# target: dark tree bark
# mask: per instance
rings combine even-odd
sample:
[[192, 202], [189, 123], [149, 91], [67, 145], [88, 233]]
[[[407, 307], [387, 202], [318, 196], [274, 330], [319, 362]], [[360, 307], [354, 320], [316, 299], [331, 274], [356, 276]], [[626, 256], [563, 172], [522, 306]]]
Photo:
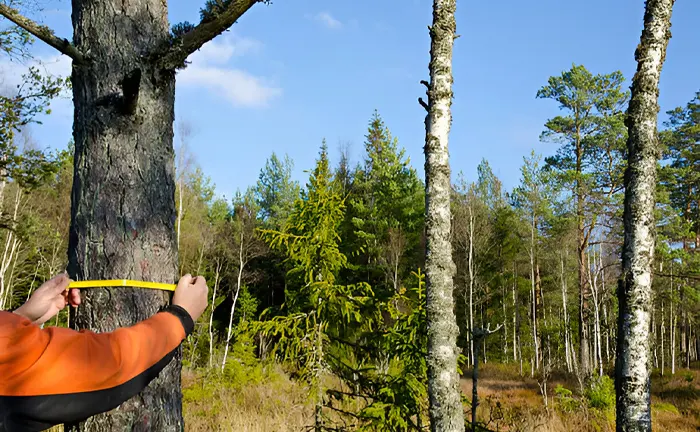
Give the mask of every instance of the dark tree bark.
[[[199, 25], [182, 29], [176, 37], [170, 34], [166, 0], [72, 0], [73, 43], [55, 36], [51, 30], [22, 16], [15, 10], [0, 4], [0, 14], [73, 59], [72, 77], [74, 112], [75, 167], [71, 209], [72, 217], [69, 242], [69, 275], [76, 280], [111, 279], [130, 279], [175, 283], [177, 275], [177, 248], [175, 231], [173, 124], [174, 116], [175, 70], [183, 66], [188, 55], [225, 30], [259, 0], [231, 0], [217, 3]], [[179, 353], [153, 382], [140, 394], [109, 413], [96, 416], [79, 425], [68, 426], [83, 431], [184, 431], [180, 377], [181, 357]], [[153, 315], [169, 302], [169, 294], [155, 290], [116, 288], [87, 290], [83, 295], [83, 303], [70, 319], [75, 328], [103, 332], [134, 324]]]
[[651, 431], [651, 405], [650, 380], [651, 352], [649, 332], [651, 319], [652, 271], [655, 243], [655, 193], [657, 178], [656, 167], [659, 155], [657, 129], [659, 82], [670, 34], [671, 16], [674, 0], [647, 0], [641, 41], [635, 54], [638, 65], [633, 81], [627, 120], [628, 132], [628, 166], [625, 173], [624, 240], [622, 255], [622, 272], [618, 286], [619, 309], [616, 372], [616, 429], [621, 432], [642, 431]]
[[[75, 170], [72, 200], [72, 221], [69, 240], [69, 273], [74, 279], [83, 280], [128, 278], [149, 281], [174, 282], [177, 276], [177, 249], [174, 228], [175, 219], [173, 130], [175, 77], [173, 70], [160, 70], [143, 61], [143, 55], [165, 44], [170, 36], [166, 6], [161, 0], [145, 0], [124, 5], [118, 0], [98, 2], [73, 0], [74, 43], [79, 50], [90, 54], [90, 67], [73, 67]], [[180, 383], [181, 358], [179, 354], [149, 387], [113, 412], [93, 417], [80, 426], [80, 430], [93, 431], [174, 431], [183, 429]], [[83, 304], [71, 320], [76, 327], [102, 332], [133, 324], [154, 314], [169, 301], [167, 293], [153, 290], [116, 288], [86, 291]]]
[[451, 229], [450, 193], [451, 189], [448, 146], [448, 139], [451, 121], [452, 79], [452, 53], [456, 27], [455, 14], [456, 0], [433, 0], [433, 24], [430, 30], [431, 41], [430, 60], [430, 83], [424, 82], [428, 89], [428, 104], [419, 98], [420, 103], [428, 112], [425, 122], [426, 130], [425, 158], [426, 184], [426, 271], [428, 338], [428, 353], [427, 357], [431, 431], [450, 432], [463, 432], [465, 427], [457, 367], [458, 351], [456, 341], [459, 332], [454, 312], [453, 281], [455, 266], [453, 261], [450, 235]]

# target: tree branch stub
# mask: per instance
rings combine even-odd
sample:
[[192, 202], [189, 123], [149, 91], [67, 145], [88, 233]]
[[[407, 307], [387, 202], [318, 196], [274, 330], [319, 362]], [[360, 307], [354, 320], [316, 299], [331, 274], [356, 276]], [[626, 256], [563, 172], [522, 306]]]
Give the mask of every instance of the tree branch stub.
[[34, 36], [43, 41], [63, 54], [72, 58], [75, 64], [82, 64], [86, 62], [86, 57], [73, 45], [66, 38], [60, 38], [55, 35], [54, 31], [47, 27], [39, 24], [23, 16], [15, 9], [0, 3], [0, 14], [18, 26], [22, 28]]

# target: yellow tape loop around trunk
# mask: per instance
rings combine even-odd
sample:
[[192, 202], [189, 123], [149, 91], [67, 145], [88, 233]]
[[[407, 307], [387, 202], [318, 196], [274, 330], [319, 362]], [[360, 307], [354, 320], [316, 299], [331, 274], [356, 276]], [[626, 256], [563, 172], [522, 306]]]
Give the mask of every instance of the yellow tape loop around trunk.
[[104, 280], [82, 281], [77, 281], [69, 283], [69, 289], [83, 289], [90, 288], [113, 287], [131, 287], [174, 291], [177, 285], [173, 284], [169, 284], [122, 279], [120, 280]]

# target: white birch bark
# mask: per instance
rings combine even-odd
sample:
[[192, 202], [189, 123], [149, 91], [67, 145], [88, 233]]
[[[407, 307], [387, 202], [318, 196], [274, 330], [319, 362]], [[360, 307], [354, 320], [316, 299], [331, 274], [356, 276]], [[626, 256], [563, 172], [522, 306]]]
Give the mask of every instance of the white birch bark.
[[560, 261], [560, 278], [562, 294], [562, 304], [564, 328], [565, 358], [568, 373], [572, 372], [572, 358], [573, 354], [570, 348], [570, 339], [569, 318], [567, 308], [567, 292], [568, 288], [567, 286], [564, 265], [564, 257], [562, 254]]
[[[602, 351], [600, 321], [600, 293], [598, 285], [599, 274], [600, 270], [597, 266], [596, 255], [594, 250], [593, 255], [593, 266], [591, 270], [591, 254], [587, 254], [589, 265], [589, 286], [591, 286], [592, 297], [594, 305], [594, 352], [598, 368], [599, 376], [603, 376]], [[591, 278], [591, 273], [593, 274]]]
[[[468, 261], [469, 283], [469, 327], [470, 333], [474, 328], [474, 308], [473, 304], [474, 284], [473, 248], [474, 224], [474, 218], [471, 205], [471, 202], [468, 206], [469, 216], [469, 244]], [[475, 356], [474, 341], [470, 334], [469, 340], [470, 342], [470, 354], [472, 367], [476, 363]]]
[[458, 351], [456, 341], [459, 331], [454, 313], [453, 282], [455, 267], [452, 257], [451, 243], [450, 176], [448, 142], [451, 120], [452, 82], [452, 54], [455, 35], [455, 0], [433, 0], [433, 23], [430, 29], [431, 44], [430, 55], [430, 82], [428, 86], [428, 103], [422, 102], [428, 111], [425, 122], [426, 130], [425, 156], [426, 190], [426, 287], [427, 291], [428, 351], [427, 358], [430, 425], [432, 432], [463, 432], [465, 428], [457, 368]]
[[214, 286], [211, 303], [211, 311], [209, 319], [208, 327], [209, 335], [209, 368], [212, 368], [213, 364], [214, 333], [213, 330], [213, 318], [215, 306], [216, 296], [218, 288], [220, 278], [221, 268], [222, 266], [220, 261], [217, 257]]
[[671, 263], [671, 287], [670, 285], [671, 294], [669, 307], [670, 311], [670, 317], [669, 321], [670, 331], [670, 350], [671, 370], [671, 374], [674, 375], [675, 373], [675, 367], [676, 353], [675, 349], [676, 345], [676, 317], [674, 305], [675, 303], [675, 292], [673, 276], [673, 266]]
[[239, 296], [242, 280], [243, 271], [246, 264], [246, 261], [244, 252], [245, 248], [244, 242], [244, 228], [241, 226], [239, 249], [239, 262], [236, 289], [231, 308], [227, 332], [224, 355], [221, 367], [221, 370], [224, 371], [230, 346], [230, 342], [232, 335], [232, 327], [236, 303]]
[[[7, 236], [5, 240], [5, 246], [2, 259], [0, 263], [0, 310], [7, 309], [11, 304], [10, 282], [8, 276], [8, 270], [9, 270], [20, 242], [17, 238], [13, 230], [7, 230]], [[12, 219], [12, 228], [14, 229], [16, 225], [21, 198], [22, 189], [17, 186]]]
[[628, 166], [625, 173], [624, 230], [624, 242], [622, 252], [622, 272], [618, 288], [619, 306], [616, 377], [616, 427], [618, 432], [651, 431], [650, 358], [651, 351], [649, 334], [652, 291], [652, 268], [656, 235], [655, 228], [655, 192], [657, 179], [656, 166], [659, 155], [657, 129], [659, 81], [670, 35], [671, 17], [674, 0], [647, 0], [644, 18], [644, 28], [635, 55], [638, 65], [633, 81], [627, 119], [628, 133], [627, 147], [628, 153]]
[[518, 362], [518, 345], [517, 338], [518, 340], [517, 329], [517, 299], [516, 294], [517, 274], [515, 270], [515, 262], [513, 275], [514, 275], [512, 286], [513, 315], [513, 354], [514, 362]]
[[529, 253], [530, 263], [531, 295], [531, 307], [532, 329], [534, 352], [534, 368], [539, 370], [539, 344], [537, 330], [537, 316], [536, 297], [537, 295], [535, 287], [535, 242], [536, 220], [536, 215], [534, 211], [532, 212], [531, 229], [531, 241]]
[[661, 341], [660, 345], [661, 357], [661, 374], [663, 377], [665, 370], [665, 351], [664, 346], [665, 326], [664, 303], [662, 299], [661, 306], [661, 322], [660, 327]]
[[502, 302], [503, 320], [502, 325], [504, 329], [503, 355], [507, 362], [508, 355], [507, 351], [508, 345], [508, 337], [507, 320], [508, 322], [507, 313], [507, 308], [506, 303], [507, 293], [506, 286], [503, 282], [502, 287], [502, 297], [503, 301]]

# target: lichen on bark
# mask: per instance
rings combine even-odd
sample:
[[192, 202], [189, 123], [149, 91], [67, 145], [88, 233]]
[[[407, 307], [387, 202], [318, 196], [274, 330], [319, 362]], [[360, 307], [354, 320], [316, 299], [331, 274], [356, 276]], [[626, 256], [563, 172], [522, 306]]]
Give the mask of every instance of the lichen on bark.
[[426, 270], [428, 337], [428, 382], [430, 405], [431, 430], [443, 432], [464, 432], [464, 420], [457, 368], [458, 350], [456, 344], [458, 329], [454, 312], [453, 277], [455, 271], [450, 240], [451, 226], [450, 197], [450, 177], [448, 139], [451, 124], [452, 76], [452, 53], [455, 36], [455, 0], [433, 0], [433, 23], [430, 29], [431, 44], [429, 68], [430, 72], [426, 124], [425, 164], [426, 180]]
[[628, 127], [628, 166], [625, 173], [624, 240], [622, 255], [622, 272], [618, 286], [619, 307], [616, 370], [616, 429], [621, 432], [651, 431], [650, 368], [650, 321], [652, 270], [656, 232], [654, 212], [655, 208], [656, 166], [659, 154], [657, 129], [659, 81], [670, 35], [671, 15], [674, 0], [647, 0], [641, 41], [635, 53], [638, 66], [633, 81], [630, 101], [626, 123]]

